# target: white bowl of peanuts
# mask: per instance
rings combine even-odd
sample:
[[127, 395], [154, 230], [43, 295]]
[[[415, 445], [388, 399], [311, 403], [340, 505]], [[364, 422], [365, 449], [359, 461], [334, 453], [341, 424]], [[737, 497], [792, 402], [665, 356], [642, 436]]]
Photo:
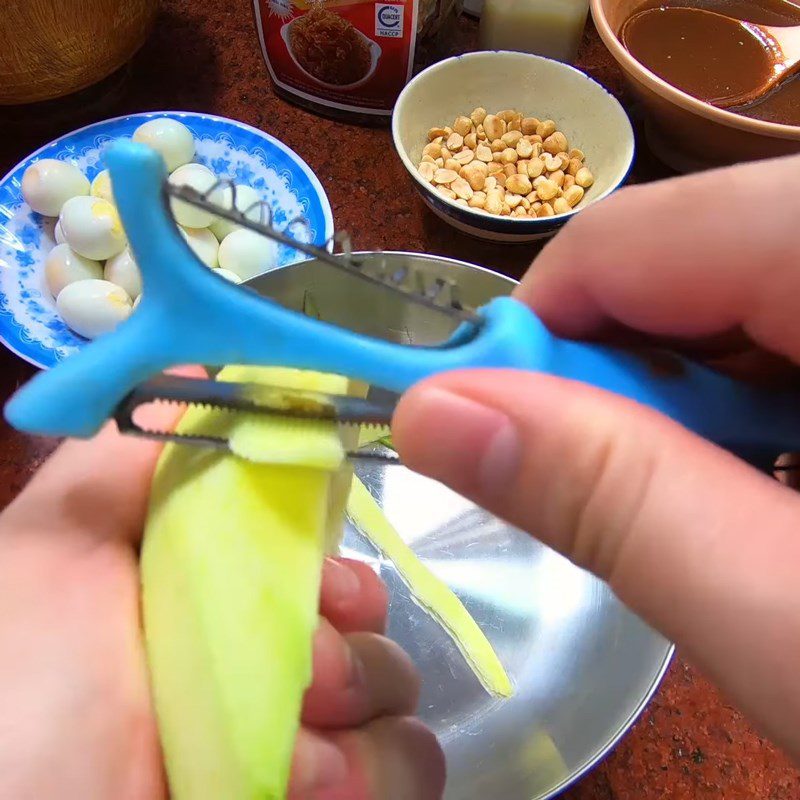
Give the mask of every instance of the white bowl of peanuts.
[[432, 212], [461, 231], [484, 239], [521, 243], [553, 235], [571, 216], [615, 190], [625, 181], [632, 165], [635, 147], [632, 126], [620, 103], [598, 83], [573, 67], [542, 57], [515, 52], [491, 51], [466, 54], [439, 62], [417, 75], [405, 88], [396, 102], [392, 122], [393, 140], [398, 153]]

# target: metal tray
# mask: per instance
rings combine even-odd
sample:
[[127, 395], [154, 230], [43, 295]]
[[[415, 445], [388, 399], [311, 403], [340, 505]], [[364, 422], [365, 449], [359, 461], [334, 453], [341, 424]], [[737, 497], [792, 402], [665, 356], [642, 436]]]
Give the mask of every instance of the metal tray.
[[[516, 685], [516, 696], [504, 702], [491, 698], [481, 687], [450, 638], [412, 599], [396, 572], [353, 528], [347, 530], [343, 552], [370, 562], [388, 584], [391, 597], [389, 635], [409, 652], [423, 673], [423, 687], [419, 714], [436, 732], [446, 752], [448, 767], [447, 800], [543, 800], [554, 796], [596, 764], [629, 729], [658, 686], [673, 653], [670, 644], [622, 606], [607, 586], [527, 535], [506, 524], [437, 483], [400, 467], [371, 465], [358, 470], [392, 522], [430, 568], [454, 589], [489, 637]], [[345, 276], [323, 264], [311, 261], [277, 270], [252, 280], [250, 287], [286, 305], [374, 336], [417, 344], [438, 343], [451, 332], [450, 323], [434, 313], [396, 300], [394, 295]], [[465, 302], [475, 306], [513, 289], [514, 281], [480, 267], [418, 254], [375, 254], [397, 264], [410, 262], [432, 275], [457, 279]]]

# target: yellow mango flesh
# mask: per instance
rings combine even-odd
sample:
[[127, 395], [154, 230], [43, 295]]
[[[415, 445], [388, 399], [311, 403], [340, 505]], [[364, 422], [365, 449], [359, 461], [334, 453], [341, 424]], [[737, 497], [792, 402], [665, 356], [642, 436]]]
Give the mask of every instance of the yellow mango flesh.
[[[270, 458], [269, 448], [281, 446], [280, 423], [268, 417], [246, 418], [251, 433], [237, 433], [237, 416], [192, 407], [181, 420], [179, 431], [239, 435], [248, 459], [223, 452], [173, 445], [166, 446], [155, 474], [141, 560], [145, 636], [155, 704], [172, 800], [280, 800], [284, 799], [303, 695], [311, 679], [311, 642], [318, 620], [318, 598], [322, 559], [343, 521], [330, 518], [331, 511], [341, 517], [351, 474], [297, 466], [278, 466], [258, 461]], [[347, 379], [278, 369], [227, 368], [218, 379], [267, 382], [335, 393], [347, 392]], [[302, 436], [307, 457], [342, 445], [333, 425], [311, 426]], [[333, 498], [332, 489], [336, 480], [345, 497]]]
[[428, 569], [402, 539], [398, 531], [393, 527], [368, 489], [358, 478], [354, 478], [347, 506], [347, 512], [352, 521], [393, 564], [408, 587], [417, 603], [435, 618], [449, 634], [486, 690], [495, 696], [508, 697], [513, 694], [512, 684], [502, 664], [487, 638], [454, 592]]

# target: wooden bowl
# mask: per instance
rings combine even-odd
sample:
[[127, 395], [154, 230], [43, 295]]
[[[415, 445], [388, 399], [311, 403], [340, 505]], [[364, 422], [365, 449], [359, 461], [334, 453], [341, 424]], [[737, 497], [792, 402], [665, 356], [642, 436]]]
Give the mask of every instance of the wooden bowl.
[[732, 113], [703, 102], [679, 90], [652, 73], [633, 57], [619, 41], [618, 34], [625, 21], [642, 4], [642, 0], [591, 0], [591, 13], [597, 29], [604, 43], [619, 64], [627, 81], [647, 112], [647, 137], [652, 150], [668, 165], [681, 172], [791, 154], [800, 152], [800, 127], [757, 120]]
[[159, 0], [82, 0], [78, 3], [61, 0], [5, 0], [0, 17], [0, 105], [20, 105], [62, 97], [97, 83], [124, 65], [143, 44], [154, 22]]

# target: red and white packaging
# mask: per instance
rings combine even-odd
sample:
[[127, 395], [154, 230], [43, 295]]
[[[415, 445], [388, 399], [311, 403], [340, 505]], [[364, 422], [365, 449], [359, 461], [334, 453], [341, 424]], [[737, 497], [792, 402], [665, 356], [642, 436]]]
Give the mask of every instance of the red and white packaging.
[[278, 89], [297, 98], [298, 102], [332, 112], [346, 112], [377, 117], [390, 117], [396, 98], [412, 75], [418, 28], [418, 0], [395, 0], [391, 3], [366, 0], [254, 0], [257, 25], [263, 53], [271, 76]]

